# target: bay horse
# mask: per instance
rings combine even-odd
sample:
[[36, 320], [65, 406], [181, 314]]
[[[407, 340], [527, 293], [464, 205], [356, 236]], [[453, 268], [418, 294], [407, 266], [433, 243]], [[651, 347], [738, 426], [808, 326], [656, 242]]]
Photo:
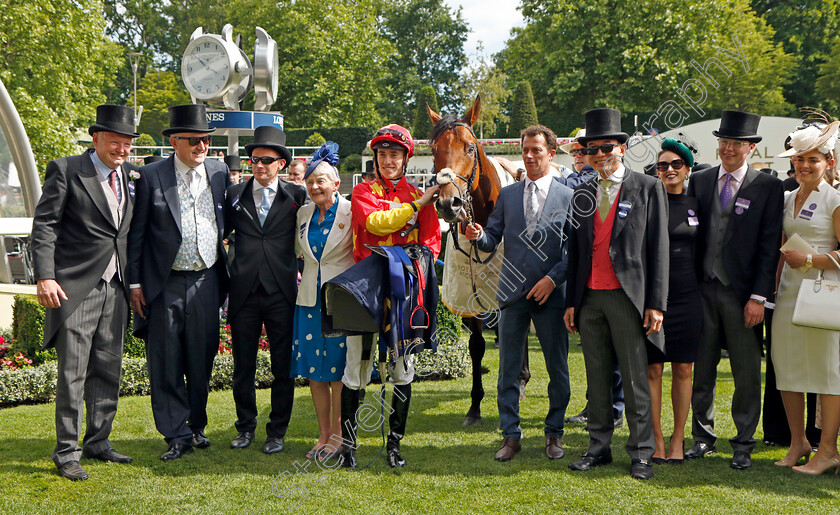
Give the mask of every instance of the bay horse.
[[[467, 224], [474, 222], [486, 226], [502, 187], [515, 181], [513, 177], [494, 160], [485, 154], [472, 127], [480, 114], [480, 97], [477, 96], [473, 104], [461, 119], [451, 115], [442, 116], [427, 106], [428, 114], [434, 125], [429, 138], [440, 187], [436, 205], [439, 216], [451, 225], [445, 251], [442, 300], [448, 309], [462, 318], [464, 324], [471, 332], [469, 339], [469, 352], [472, 364], [471, 404], [462, 425], [473, 425], [481, 422], [480, 404], [484, 396], [481, 362], [485, 353], [486, 342], [482, 334], [488, 312], [496, 317], [498, 311], [495, 298], [503, 251], [479, 257], [478, 251], [463, 235]], [[450, 292], [459, 279], [472, 283], [465, 287], [466, 298], [461, 293], [460, 303], [453, 303]], [[477, 287], [477, 277], [481, 278], [484, 289]], [[483, 266], [478, 273], [475, 268]]]

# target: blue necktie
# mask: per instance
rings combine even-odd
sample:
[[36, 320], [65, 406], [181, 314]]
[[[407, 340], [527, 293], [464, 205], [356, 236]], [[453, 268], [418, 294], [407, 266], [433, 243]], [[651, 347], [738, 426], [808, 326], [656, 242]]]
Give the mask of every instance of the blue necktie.
[[263, 187], [261, 190], [262, 196], [262, 200], [259, 206], [258, 214], [260, 221], [260, 225], [263, 226], [268, 214], [270, 209], [269, 196], [269, 192], [274, 191], [269, 187]]
[[730, 183], [733, 177], [733, 174], [727, 172], [725, 175], [725, 182], [722, 188], [720, 193], [720, 197], [722, 208], [726, 208], [728, 204], [732, 199], [733, 193]]

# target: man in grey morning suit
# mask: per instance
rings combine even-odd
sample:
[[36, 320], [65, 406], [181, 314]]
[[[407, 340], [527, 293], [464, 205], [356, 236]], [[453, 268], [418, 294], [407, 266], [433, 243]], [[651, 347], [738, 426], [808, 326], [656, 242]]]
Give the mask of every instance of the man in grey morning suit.
[[561, 316], [565, 301], [562, 287], [566, 280], [567, 264], [566, 240], [571, 230], [571, 208], [572, 190], [566, 186], [566, 179], [551, 176], [551, 161], [556, 151], [556, 137], [548, 127], [537, 125], [522, 130], [522, 152], [527, 174], [525, 179], [502, 189], [486, 228], [470, 223], [465, 234], [468, 239], [475, 240], [482, 251], [491, 253], [504, 238], [505, 252], [497, 296], [501, 309], [500, 330], [500, 367], [498, 381], [498, 405], [503, 442], [495, 457], [496, 461], [509, 461], [521, 448], [522, 433], [519, 412], [519, 377], [525, 352], [524, 344], [532, 320], [536, 329], [550, 378], [548, 386], [549, 410], [545, 418], [546, 456], [550, 459], [560, 459], [565, 455], [560, 441], [563, 434], [565, 413], [570, 397], [568, 365], [568, 341], [563, 330]]
[[580, 459], [569, 465], [571, 469], [581, 471], [612, 462], [610, 443], [614, 428], [612, 401], [613, 370], [617, 361], [623, 379], [629, 435], [626, 448], [632, 460], [631, 478], [648, 479], [654, 475], [650, 461], [654, 451], [654, 443], [650, 394], [647, 379], [647, 343], [664, 350], [664, 337], [660, 330], [667, 301], [669, 241], [667, 229], [668, 208], [666, 192], [660, 181], [626, 168], [621, 161], [628, 135], [621, 131], [620, 113], [613, 109], [595, 109], [586, 113], [586, 137], [578, 139], [587, 149], [590, 164], [600, 175], [599, 180], [587, 182], [575, 189], [573, 201], [575, 229], [571, 235], [565, 321], [570, 332], [580, 331], [589, 391], [589, 448]]
[[[117, 409], [124, 335], [128, 317], [128, 286], [125, 273], [127, 264], [126, 241], [133, 212], [133, 191], [130, 187], [129, 174], [136, 174], [137, 167], [126, 163], [135, 134], [133, 109], [123, 106], [99, 105], [95, 124], [90, 127], [94, 149], [81, 155], [51, 161], [47, 167], [43, 193], [35, 211], [31, 243], [39, 303], [47, 308], [44, 335], [44, 348], [55, 346], [58, 358], [58, 373], [56, 391], [56, 424], [57, 444], [52, 456], [60, 475], [71, 480], [84, 480], [89, 476], [78, 463], [81, 456], [119, 463], [131, 463], [131, 458], [115, 452], [108, 440]], [[86, 430], [82, 450], [78, 445], [84, 401], [87, 407]]]
[[169, 448], [161, 459], [169, 462], [193, 451], [193, 447], [204, 448], [211, 444], [203, 433], [207, 422], [206, 406], [212, 369], [219, 342], [219, 308], [223, 302], [228, 280], [225, 251], [221, 243], [224, 228], [223, 209], [226, 188], [231, 184], [227, 166], [215, 159], [205, 160], [211, 142], [204, 105], [170, 106], [170, 127], [163, 131], [175, 151], [168, 159], [143, 167], [137, 185], [135, 216], [129, 236], [131, 299], [131, 307], [139, 316], [135, 317], [134, 333], [145, 338], [150, 381], [153, 414], [158, 431], [164, 436]]
[[756, 134], [761, 116], [740, 111], [722, 111], [720, 130], [712, 132], [719, 140], [718, 150], [722, 164], [697, 173], [690, 179], [687, 195], [697, 197], [700, 223], [697, 244], [697, 265], [704, 307], [704, 331], [695, 367], [692, 401], [692, 430], [694, 444], [685, 455], [686, 459], [700, 458], [715, 450], [714, 403], [717, 371], [722, 345], [728, 349], [735, 390], [732, 401], [732, 414], [738, 434], [729, 440], [733, 450], [732, 468], [742, 470], [751, 466], [750, 454], [756, 443], [753, 437], [760, 417], [761, 403], [761, 329], [765, 300], [773, 296], [781, 241], [784, 199], [782, 182], [748, 166], [747, 159], [762, 138]]

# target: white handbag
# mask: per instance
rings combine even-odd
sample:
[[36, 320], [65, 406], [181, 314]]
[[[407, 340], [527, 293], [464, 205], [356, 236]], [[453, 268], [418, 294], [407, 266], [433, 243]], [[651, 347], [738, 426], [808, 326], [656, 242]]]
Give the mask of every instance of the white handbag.
[[[793, 312], [792, 323], [797, 326], [836, 331], [840, 331], [840, 281], [829, 280], [823, 279], [823, 270], [820, 270], [816, 279], [803, 279], [800, 286]], [[826, 254], [839, 270], [840, 264], [830, 253]]]

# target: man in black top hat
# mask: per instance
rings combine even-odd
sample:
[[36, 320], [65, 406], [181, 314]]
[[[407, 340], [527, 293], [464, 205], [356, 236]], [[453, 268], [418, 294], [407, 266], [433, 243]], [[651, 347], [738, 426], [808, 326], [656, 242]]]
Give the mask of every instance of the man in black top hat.
[[224, 227], [223, 208], [226, 188], [231, 184], [227, 166], [216, 159], [205, 160], [213, 130], [207, 126], [205, 105], [170, 106], [170, 127], [163, 131], [175, 151], [167, 160], [142, 167], [140, 179], [136, 181], [136, 210], [129, 237], [131, 297], [131, 307], [136, 312], [134, 333], [146, 340], [153, 414], [157, 428], [170, 446], [162, 458], [166, 462], [211, 444], [203, 433], [207, 422], [206, 405], [214, 358], [218, 350], [219, 338], [218, 309], [224, 301], [228, 278], [222, 236]]
[[263, 324], [266, 329], [271, 355], [271, 365], [274, 378], [271, 387], [271, 410], [266, 428], [267, 437], [261, 451], [271, 454], [282, 451], [294, 401], [294, 382], [291, 376], [293, 319], [296, 296], [297, 259], [295, 254], [296, 220], [297, 212], [306, 199], [306, 190], [301, 186], [279, 179], [278, 175], [290, 162], [292, 153], [285, 147], [286, 137], [282, 130], [269, 125], [255, 129], [254, 141], [246, 146], [252, 165], [253, 177], [244, 183], [232, 186], [228, 189], [225, 213], [227, 222], [226, 232], [236, 231], [235, 257], [231, 266], [231, 282], [228, 317], [231, 326], [234, 363], [233, 392], [237, 415], [236, 427], [238, 434], [231, 444], [233, 448], [247, 448], [254, 439], [258, 412], [255, 395], [255, 379], [258, 344]]
[[[56, 427], [57, 443], [52, 456], [60, 475], [71, 480], [83, 480], [89, 477], [79, 463], [81, 456], [110, 462], [131, 463], [131, 458], [115, 452], [108, 439], [117, 408], [124, 334], [128, 318], [128, 285], [125, 272], [127, 264], [126, 243], [133, 212], [134, 192], [131, 181], [138, 168], [127, 162], [135, 132], [133, 109], [123, 106], [101, 105], [97, 107], [96, 123], [89, 129], [95, 148], [80, 155], [51, 161], [46, 168], [46, 178], [34, 218], [31, 243], [39, 304], [47, 308], [44, 332], [44, 348], [55, 346], [58, 358], [56, 397]], [[83, 400], [87, 407], [85, 436], [82, 449], [78, 444], [83, 411]]]
[[229, 155], [224, 157], [224, 163], [228, 166], [230, 173], [231, 182], [235, 185], [240, 183], [240, 178], [242, 169], [241, 166], [241, 158], [237, 155]]
[[668, 207], [665, 189], [659, 180], [631, 170], [622, 163], [628, 135], [621, 131], [619, 111], [612, 109], [595, 109], [586, 113], [586, 136], [579, 139], [589, 156], [589, 163], [599, 174], [598, 180], [588, 181], [576, 187], [573, 198], [574, 218], [570, 243], [567, 282], [565, 324], [570, 333], [580, 331], [587, 376], [589, 399], [588, 428], [590, 436], [589, 448], [580, 459], [570, 464], [570, 469], [581, 471], [612, 462], [610, 445], [614, 427], [612, 400], [613, 371], [617, 362], [623, 380], [629, 436], [626, 447], [632, 461], [631, 478], [648, 479], [653, 476], [651, 461], [654, 450], [654, 442], [650, 394], [647, 379], [647, 345], [653, 345], [664, 351], [664, 339], [661, 329], [667, 299], [669, 242], [667, 228]]
[[697, 243], [697, 266], [704, 306], [704, 330], [695, 368], [692, 401], [692, 430], [694, 444], [685, 455], [686, 459], [700, 458], [715, 450], [714, 405], [717, 366], [720, 360], [722, 347], [728, 349], [735, 389], [732, 404], [732, 415], [738, 433], [730, 441], [734, 454], [730, 467], [741, 470], [751, 466], [750, 454], [756, 443], [753, 437], [759, 420], [761, 404], [761, 323], [764, 318], [764, 303], [773, 296], [781, 240], [783, 209], [782, 181], [749, 167], [746, 160], [762, 137], [756, 134], [761, 116], [739, 111], [723, 111], [719, 130], [712, 133], [717, 137], [721, 165], [692, 174], [687, 194], [698, 198], [700, 222]]

